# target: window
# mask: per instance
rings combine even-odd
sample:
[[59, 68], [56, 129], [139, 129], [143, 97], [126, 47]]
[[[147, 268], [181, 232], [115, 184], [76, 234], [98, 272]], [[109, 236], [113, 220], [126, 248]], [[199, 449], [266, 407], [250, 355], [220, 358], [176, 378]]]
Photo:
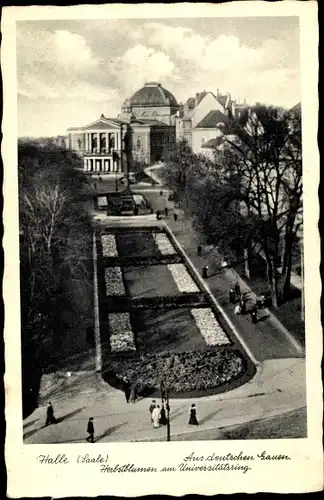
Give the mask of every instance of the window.
[[204, 145], [206, 140], [205, 137], [202, 137], [201, 142], [201, 146], [203, 146]]
[[136, 140], [136, 150], [139, 151], [140, 151], [141, 147], [141, 139], [138, 137]]

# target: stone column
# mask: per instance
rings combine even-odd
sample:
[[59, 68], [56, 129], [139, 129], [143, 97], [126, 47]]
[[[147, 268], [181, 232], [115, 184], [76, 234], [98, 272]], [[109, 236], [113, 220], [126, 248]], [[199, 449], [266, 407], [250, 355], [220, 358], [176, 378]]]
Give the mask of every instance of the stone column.
[[100, 133], [97, 133], [97, 152], [100, 152]]
[[85, 133], [85, 151], [88, 151], [88, 133]]
[[108, 132], [106, 132], [105, 135], [106, 148], [106, 152], [108, 152], [109, 145], [108, 142]]

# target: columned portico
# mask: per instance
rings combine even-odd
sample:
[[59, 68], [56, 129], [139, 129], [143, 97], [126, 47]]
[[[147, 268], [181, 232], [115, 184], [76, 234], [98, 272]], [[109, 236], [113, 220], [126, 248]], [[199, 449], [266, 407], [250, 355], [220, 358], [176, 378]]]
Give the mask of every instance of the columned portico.
[[78, 128], [69, 128], [70, 140], [70, 148], [75, 151], [81, 156], [83, 156], [83, 168], [86, 173], [100, 173], [107, 174], [111, 173], [122, 172], [122, 131], [123, 123], [119, 120], [108, 119], [102, 115], [100, 119], [93, 123], [87, 126]]

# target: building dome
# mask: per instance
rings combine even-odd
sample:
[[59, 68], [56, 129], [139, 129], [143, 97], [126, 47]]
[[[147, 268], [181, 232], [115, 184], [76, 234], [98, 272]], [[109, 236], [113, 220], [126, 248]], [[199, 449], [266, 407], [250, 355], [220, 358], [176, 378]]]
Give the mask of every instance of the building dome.
[[129, 101], [132, 106], [179, 106], [174, 96], [166, 89], [158, 83], [154, 82], [150, 82], [145, 84], [142, 88], [133, 94]]

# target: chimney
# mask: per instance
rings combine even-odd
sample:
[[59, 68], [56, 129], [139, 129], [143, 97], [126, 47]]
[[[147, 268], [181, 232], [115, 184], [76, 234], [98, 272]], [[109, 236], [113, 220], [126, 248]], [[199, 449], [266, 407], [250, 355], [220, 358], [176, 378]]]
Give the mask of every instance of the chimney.
[[220, 93], [219, 89], [217, 89], [217, 97], [219, 97]]
[[227, 109], [230, 101], [230, 95], [231, 94], [227, 93], [227, 97], [225, 105], [225, 109]]
[[246, 99], [244, 99], [244, 105], [246, 105]]

